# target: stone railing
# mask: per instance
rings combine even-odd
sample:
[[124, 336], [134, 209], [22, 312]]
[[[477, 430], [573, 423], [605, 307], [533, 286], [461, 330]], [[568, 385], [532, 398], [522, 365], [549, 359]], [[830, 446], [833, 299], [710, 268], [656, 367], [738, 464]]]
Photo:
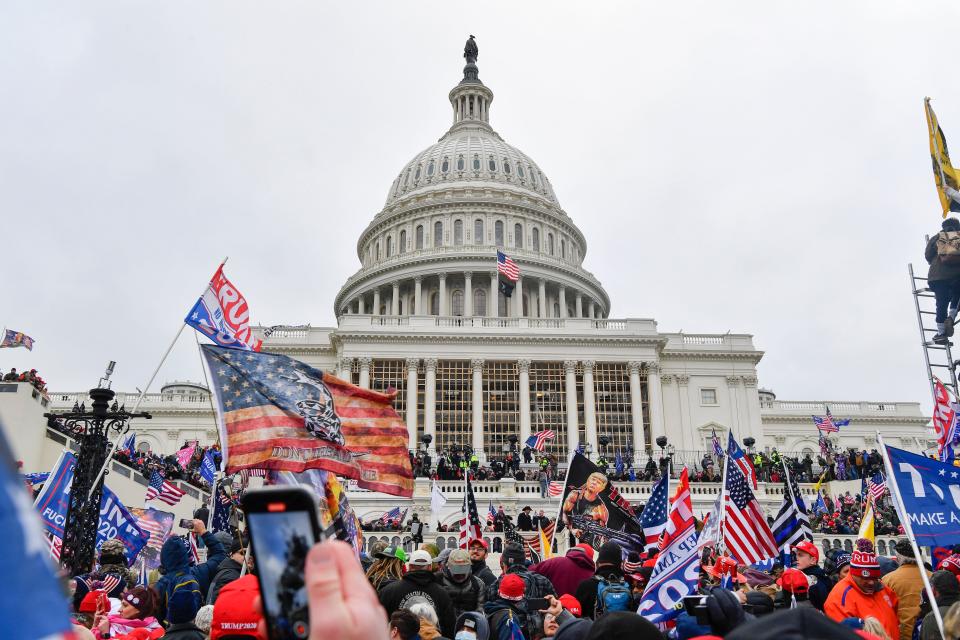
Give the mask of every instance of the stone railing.
[[[621, 319], [561, 318], [511, 318], [476, 316], [471, 317], [459, 316], [442, 316], [424, 315], [404, 316], [357, 314], [349, 314], [339, 317], [339, 330], [344, 331], [402, 327], [406, 330], [415, 328], [426, 329], [459, 329], [468, 328], [491, 329], [535, 329], [546, 332], [567, 333], [645, 335], [656, 336], [655, 322], [648, 319]], [[716, 336], [722, 340], [725, 336]]]
[[894, 414], [920, 416], [920, 411], [918, 403], [904, 403], [890, 402], [884, 403], [864, 401], [860, 402], [794, 401], [768, 400], [761, 399], [760, 406], [766, 412], [824, 415], [828, 407], [833, 416], [861, 415], [866, 414], [879, 414], [883, 415]]
[[[166, 409], [182, 408], [187, 409], [210, 409], [210, 402], [209, 393], [199, 393], [193, 394], [171, 393], [149, 393], [145, 394], [138, 410], [144, 410], [162, 405]], [[63, 393], [57, 392], [50, 395], [52, 407], [57, 410], [70, 408], [76, 403], [90, 403], [89, 392], [73, 392]], [[140, 394], [120, 392], [116, 394], [115, 400], [121, 405], [126, 405], [128, 410], [132, 410]]]

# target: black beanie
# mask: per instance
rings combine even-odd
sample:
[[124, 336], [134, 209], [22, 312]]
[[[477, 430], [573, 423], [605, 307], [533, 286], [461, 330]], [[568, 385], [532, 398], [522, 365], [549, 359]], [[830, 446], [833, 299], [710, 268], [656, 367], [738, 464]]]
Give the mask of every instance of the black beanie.
[[745, 614], [737, 597], [729, 590], [719, 587], [715, 587], [710, 590], [710, 594], [706, 599], [705, 603], [707, 608], [708, 618], [712, 630], [715, 635], [724, 636], [730, 631], [744, 622]]
[[778, 612], [746, 623], [724, 636], [725, 640], [804, 640], [810, 638], [829, 640], [863, 640], [860, 636], [851, 629], [831, 620], [812, 607], [799, 607], [794, 609]]
[[506, 545], [501, 557], [501, 562], [506, 566], [510, 566], [518, 564], [524, 564], [526, 559], [525, 554], [521, 546], [517, 543], [510, 542]]
[[616, 542], [608, 541], [600, 547], [596, 560], [596, 566], [598, 567], [603, 564], [612, 565], [619, 568], [622, 563], [622, 553], [621, 548]]
[[593, 624], [588, 635], [586, 636], [587, 640], [662, 640], [663, 635], [655, 625], [635, 612], [612, 612], [601, 615]]

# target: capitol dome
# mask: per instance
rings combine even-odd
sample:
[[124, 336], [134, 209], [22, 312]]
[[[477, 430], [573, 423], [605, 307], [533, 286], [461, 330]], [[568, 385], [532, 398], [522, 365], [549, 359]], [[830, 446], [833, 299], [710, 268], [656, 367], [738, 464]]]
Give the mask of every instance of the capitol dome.
[[[362, 266], [341, 288], [334, 305], [337, 316], [352, 314], [395, 317], [418, 316], [504, 318], [606, 318], [611, 304], [599, 281], [581, 266], [587, 249], [585, 238], [561, 207], [549, 179], [537, 163], [502, 138], [489, 124], [493, 91], [480, 80], [477, 65], [469, 60], [462, 79], [449, 93], [453, 124], [438, 141], [413, 157], [393, 179], [384, 206], [360, 236], [356, 249]], [[496, 252], [503, 252], [518, 264], [522, 276], [509, 298], [498, 287]]]

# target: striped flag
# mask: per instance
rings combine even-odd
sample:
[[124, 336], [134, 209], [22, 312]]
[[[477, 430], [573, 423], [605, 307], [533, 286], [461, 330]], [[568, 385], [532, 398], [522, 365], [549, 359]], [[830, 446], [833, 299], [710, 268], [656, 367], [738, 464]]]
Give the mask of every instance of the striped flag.
[[155, 499], [172, 506], [178, 503], [186, 492], [162, 477], [157, 470], [154, 470], [151, 475], [149, 486], [146, 492], [145, 503]]
[[714, 452], [718, 459], [718, 463], [724, 456], [724, 451], [719, 438], [715, 430], [716, 429], [712, 430], [712, 435], [711, 439]]
[[385, 525], [389, 522], [396, 519], [400, 516], [400, 510], [399, 506], [391, 509], [391, 510], [384, 512], [378, 520], [379, 525]]
[[514, 261], [503, 253], [499, 251], [497, 253], [498, 273], [512, 282], [517, 282], [519, 278], [520, 274], [519, 268]]
[[778, 548], [776, 540], [767, 522], [763, 511], [741, 473], [728, 472], [724, 490], [724, 516], [722, 524], [723, 540], [731, 554], [742, 564], [752, 564], [778, 555]]
[[547, 441], [555, 438], [556, 434], [554, 430], [547, 429], [532, 435], [526, 440], [525, 445], [537, 451], [543, 451]]
[[191, 559], [194, 565], [200, 564], [200, 559], [199, 550], [196, 539], [196, 535], [192, 531], [187, 535], [190, 551]]
[[543, 560], [549, 559], [554, 556], [551, 544], [551, 536], [553, 535], [554, 523], [547, 526], [550, 532], [549, 535], [538, 523], [538, 540], [540, 544], [540, 555]]
[[866, 480], [866, 483], [868, 490], [874, 501], [881, 499], [886, 492], [886, 487], [885, 480], [881, 473], [877, 472], [873, 477]]
[[953, 444], [956, 437], [958, 412], [956, 403], [952, 402], [946, 386], [938, 379], [934, 377], [934, 398], [935, 402], [932, 420], [938, 444], [938, 457], [941, 462], [952, 462], [954, 457]]
[[44, 534], [47, 539], [47, 545], [50, 555], [59, 563], [62, 545], [62, 539], [54, 534], [45, 533]]
[[475, 499], [471, 483], [468, 475], [466, 482], [466, 491], [462, 506], [462, 517], [460, 523], [459, 547], [463, 549], [467, 548], [472, 540], [482, 539], [482, 532]]
[[511, 539], [520, 541], [525, 553], [526, 558], [533, 563], [539, 562], [552, 556], [553, 552], [550, 544], [555, 532], [555, 522], [552, 522], [544, 528], [534, 532], [521, 532], [514, 530]]
[[203, 344], [201, 350], [212, 377], [226, 474], [253, 468], [299, 472], [314, 468], [334, 473], [341, 477], [356, 480], [359, 488], [405, 497], [413, 495], [413, 476], [408, 450], [408, 434], [406, 425], [392, 405], [395, 394], [380, 393], [351, 384], [285, 355], [232, 349]]
[[565, 487], [563, 481], [551, 481], [548, 486], [548, 497], [556, 497], [561, 496], [564, 492]]
[[[734, 439], [732, 432], [728, 433], [728, 441], [727, 452], [729, 457], [728, 462], [734, 462], [742, 474], [744, 478], [748, 480], [753, 489], [757, 489], [758, 487], [756, 474], [752, 463], [739, 446]], [[732, 474], [728, 472], [727, 475], [739, 475], [735, 473]]]
[[783, 502], [772, 526], [772, 530], [777, 544], [780, 548], [783, 556], [789, 556], [791, 547], [804, 540], [813, 541], [813, 536], [803, 499], [794, 483], [789, 483], [793, 490], [791, 495], [790, 488], [786, 488]]
[[494, 523], [496, 518], [496, 509], [495, 511], [492, 500], [488, 502], [488, 510], [487, 519], [488, 523]]
[[149, 580], [145, 557], [141, 559], [139, 566], [137, 584], [141, 586], [149, 586]]
[[137, 518], [137, 525], [144, 531], [151, 534], [146, 546], [150, 547], [158, 551], [162, 549], [163, 543], [165, 542], [168, 532], [162, 523], [149, 518]]
[[255, 477], [266, 478], [268, 472], [264, 469], [252, 468], [254, 469], [244, 469], [239, 471], [239, 476], [241, 481], [244, 485], [248, 484], [250, 478]]
[[834, 420], [829, 408], [830, 407], [826, 407], [826, 413], [824, 417], [813, 415], [812, 418], [818, 430], [825, 432], [839, 432], [839, 427]]
[[653, 485], [650, 498], [641, 513], [640, 520], [644, 532], [645, 544], [645, 549], [648, 553], [653, 552], [658, 548], [661, 536], [667, 524], [668, 506], [669, 479], [666, 474]]

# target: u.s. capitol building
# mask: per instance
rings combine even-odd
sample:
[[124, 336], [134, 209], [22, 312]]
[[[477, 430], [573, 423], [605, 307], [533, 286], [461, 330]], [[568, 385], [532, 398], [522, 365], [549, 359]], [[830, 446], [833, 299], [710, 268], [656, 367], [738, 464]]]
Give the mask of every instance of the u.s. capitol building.
[[[853, 419], [836, 438], [842, 446], [875, 448], [875, 430], [885, 434], [890, 442], [914, 450], [928, 445], [927, 419], [916, 402], [783, 401], [759, 387], [756, 367], [763, 355], [748, 334], [695, 335], [660, 331], [655, 319], [612, 317], [613, 305], [599, 278], [585, 268], [587, 240], [561, 205], [546, 173], [532, 158], [506, 142], [490, 125], [494, 92], [479, 79], [477, 65], [467, 63], [463, 79], [448, 92], [453, 123], [438, 141], [415, 155], [392, 179], [384, 205], [357, 239], [360, 268], [347, 279], [333, 302], [337, 327], [281, 327], [264, 336], [263, 350], [287, 354], [368, 388], [397, 390], [396, 407], [407, 423], [411, 449], [421, 447], [427, 434], [433, 451], [466, 444], [487, 457], [500, 456], [511, 435], [523, 442], [531, 433], [550, 428], [558, 433], [547, 449], [562, 458], [580, 443], [596, 455], [605, 441], [607, 454], [632, 451], [641, 465], [662, 435], [680, 462], [695, 463], [710, 446], [711, 434], [756, 438], [757, 447], [816, 454], [819, 449], [811, 414], [823, 414], [827, 404], [835, 417]], [[206, 444], [217, 437], [207, 390], [195, 383], [170, 383], [159, 393], [148, 394], [142, 408], [153, 413], [154, 420], [138, 425], [138, 444], [166, 454], [193, 437]], [[496, 254], [500, 249], [518, 264], [521, 275], [511, 298], [499, 293]], [[51, 393], [53, 409], [68, 408], [85, 393]]]

